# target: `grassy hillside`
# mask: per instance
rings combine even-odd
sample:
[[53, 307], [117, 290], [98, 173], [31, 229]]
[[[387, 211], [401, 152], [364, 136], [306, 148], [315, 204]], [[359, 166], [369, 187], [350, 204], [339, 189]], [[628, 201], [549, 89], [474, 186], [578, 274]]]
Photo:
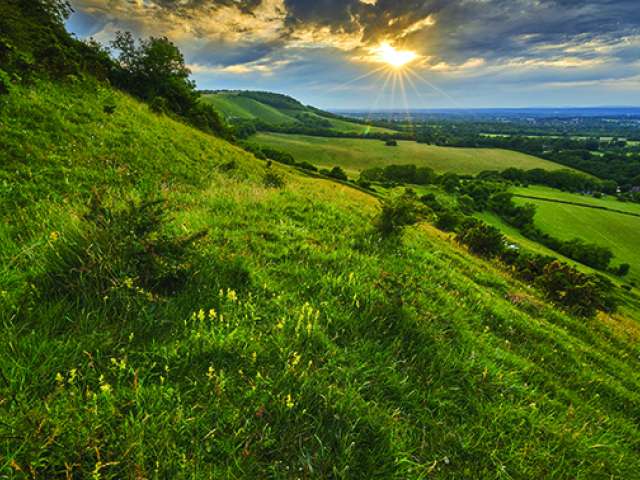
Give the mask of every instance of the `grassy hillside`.
[[628, 279], [640, 283], [640, 252], [637, 245], [640, 240], [640, 205], [629, 204], [607, 199], [600, 200], [589, 197], [560, 192], [556, 195], [549, 189], [538, 187], [530, 187], [526, 189], [516, 189], [530, 196], [538, 196], [542, 198], [553, 198], [580, 203], [590, 204], [594, 207], [611, 208], [637, 214], [639, 216], [632, 216], [621, 213], [584, 206], [565, 204], [529, 198], [515, 198], [517, 203], [532, 203], [536, 206], [537, 212], [535, 218], [536, 225], [544, 231], [560, 239], [569, 240], [575, 238], [580, 238], [587, 242], [610, 247], [616, 257], [616, 263], [629, 263], [632, 267]]
[[[633, 478], [640, 469], [640, 355], [638, 322], [618, 315], [586, 320], [566, 316], [539, 299], [535, 291], [472, 256], [427, 224], [408, 229], [402, 242], [379, 240], [370, 227], [379, 207], [375, 198], [337, 183], [305, 177], [276, 165], [271, 168], [284, 179], [284, 188], [267, 188], [265, 165], [231, 145], [150, 112], [147, 107], [97, 84], [54, 85], [42, 82], [0, 98], [0, 266], [0, 400], [0, 476], [54, 478]], [[170, 221], [144, 240], [148, 246], [206, 231], [176, 268], [186, 276], [167, 290], [148, 290], [119, 254], [130, 246], [119, 243], [119, 235], [145, 234], [149, 215], [126, 209], [128, 200], [157, 198], [164, 198]], [[161, 271], [177, 252], [141, 248], [131, 259], [155, 259]], [[111, 278], [103, 291], [91, 279]], [[112, 115], [103, 111], [104, 102], [117, 106]]]
[[[281, 95], [258, 92], [222, 92], [203, 95], [203, 101], [213, 105], [232, 124], [238, 120], [258, 120], [274, 126], [290, 126], [299, 125], [303, 122], [317, 122], [325, 128], [338, 132], [358, 134], [371, 133], [394, 133], [390, 130], [373, 126], [369, 126], [351, 122], [319, 110], [307, 107], [292, 99]], [[256, 95], [255, 99], [246, 95]]]
[[484, 170], [501, 170], [511, 167], [526, 169], [540, 168], [551, 170], [565, 168], [552, 162], [517, 152], [498, 149], [488, 149], [441, 147], [407, 141], [398, 142], [398, 147], [387, 147], [381, 140], [347, 139], [340, 139], [269, 133], [255, 135], [250, 139], [253, 143], [278, 149], [292, 154], [297, 161], [307, 161], [317, 166], [326, 167], [340, 166], [352, 176], [357, 177], [360, 171], [369, 168], [394, 164], [415, 164], [419, 166], [429, 166], [439, 173], [452, 172], [463, 174], [476, 174]]

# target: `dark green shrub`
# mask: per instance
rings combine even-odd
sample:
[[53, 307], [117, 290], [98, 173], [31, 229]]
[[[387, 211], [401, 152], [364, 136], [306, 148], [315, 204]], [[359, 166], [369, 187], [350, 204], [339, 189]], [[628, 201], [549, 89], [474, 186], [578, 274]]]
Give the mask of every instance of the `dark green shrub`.
[[629, 272], [631, 267], [630, 264], [625, 263], [620, 265], [619, 266], [616, 270], [616, 274], [621, 277], [622, 277], [626, 276]]
[[556, 260], [545, 267], [542, 275], [537, 278], [535, 283], [545, 294], [553, 302], [564, 307], [573, 314], [586, 317], [594, 316], [598, 310], [609, 311], [615, 309], [615, 303], [611, 294], [613, 286], [609, 280], [600, 275], [587, 275], [567, 264]]
[[279, 174], [269, 169], [265, 175], [263, 181], [264, 185], [269, 188], [284, 188], [285, 184], [284, 178]]
[[381, 213], [374, 219], [374, 225], [376, 229], [383, 237], [387, 237], [396, 234], [400, 233], [403, 227], [417, 223], [419, 216], [419, 211], [415, 202], [411, 196], [404, 195], [390, 200], [383, 203]]
[[504, 250], [505, 246], [504, 235], [496, 228], [483, 222], [473, 219], [469, 219], [464, 223], [460, 232], [456, 238], [457, 241], [468, 246], [469, 250], [478, 255], [485, 257], [494, 257], [501, 254]]
[[349, 180], [347, 175], [341, 167], [337, 166], [335, 166], [329, 171], [328, 176], [340, 180], [345, 181]]
[[151, 110], [156, 113], [164, 114], [169, 113], [170, 109], [168, 104], [165, 98], [161, 96], [156, 96], [151, 100], [150, 105]]
[[34, 282], [45, 295], [62, 296], [79, 302], [115, 301], [138, 296], [151, 299], [159, 295], [170, 295], [178, 291], [184, 284], [191, 268], [190, 259], [194, 242], [207, 233], [203, 232], [187, 237], [171, 236], [166, 230], [167, 217], [165, 202], [153, 201], [139, 203], [131, 202], [123, 209], [113, 209], [105, 207], [96, 199], [91, 209], [77, 230], [64, 233], [51, 244], [52, 249], [41, 277]]
[[385, 146], [396, 147], [398, 146], [398, 142], [394, 139], [390, 139], [385, 142]]
[[440, 211], [437, 215], [437, 218], [435, 223], [436, 227], [443, 231], [450, 232], [455, 231], [458, 227], [462, 221], [462, 216], [455, 212], [449, 209]]
[[318, 168], [308, 162], [304, 161], [296, 164], [297, 167], [304, 170], [316, 172], [318, 171]]

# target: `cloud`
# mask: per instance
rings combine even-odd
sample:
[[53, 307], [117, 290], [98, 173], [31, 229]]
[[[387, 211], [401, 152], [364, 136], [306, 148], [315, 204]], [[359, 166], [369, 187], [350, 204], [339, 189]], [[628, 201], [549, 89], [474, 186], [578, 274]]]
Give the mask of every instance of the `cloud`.
[[92, 36], [107, 42], [118, 29], [130, 30], [140, 36], [165, 35], [180, 46], [189, 62], [199, 73], [198, 79], [219, 75], [251, 77], [268, 76], [275, 71], [286, 72], [291, 84], [295, 81], [321, 83], [324, 78], [330, 86], [333, 78], [366, 73], [366, 62], [374, 63], [370, 52], [385, 41], [400, 50], [413, 50], [420, 60], [412, 64], [415, 69], [456, 85], [468, 78], [499, 82], [518, 78], [520, 82], [533, 82], [542, 77], [552, 85], [612, 78], [608, 70], [625, 71], [628, 78], [639, 72], [631, 66], [640, 55], [640, 1], [636, 0], [72, 0], [76, 13], [69, 25], [81, 36]]

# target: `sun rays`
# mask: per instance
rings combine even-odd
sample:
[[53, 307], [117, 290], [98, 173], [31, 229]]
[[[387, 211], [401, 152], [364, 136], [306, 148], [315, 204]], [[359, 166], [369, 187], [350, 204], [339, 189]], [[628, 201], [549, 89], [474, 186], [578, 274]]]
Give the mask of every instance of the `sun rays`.
[[384, 107], [405, 113], [403, 120], [412, 125], [412, 118], [408, 90], [422, 100], [421, 104], [427, 101], [423, 88], [426, 87], [458, 108], [464, 108], [450, 95], [427, 79], [420, 73], [415, 65], [421, 57], [417, 53], [407, 50], [398, 50], [388, 43], [384, 43], [379, 46], [370, 50], [374, 54], [368, 60], [381, 63], [382, 65], [362, 75], [334, 87], [331, 91], [339, 90], [362, 81], [375, 79], [375, 88], [377, 93], [368, 110], [367, 120], [380, 106], [381, 100], [386, 96], [389, 107]]

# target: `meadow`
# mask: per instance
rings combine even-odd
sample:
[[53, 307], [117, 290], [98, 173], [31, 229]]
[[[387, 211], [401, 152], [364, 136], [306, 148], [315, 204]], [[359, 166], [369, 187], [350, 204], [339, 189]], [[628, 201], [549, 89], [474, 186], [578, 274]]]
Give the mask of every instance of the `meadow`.
[[298, 115], [303, 114], [309, 118], [329, 122], [331, 130], [342, 133], [347, 133], [359, 135], [370, 133], [396, 133], [391, 130], [384, 128], [359, 124], [344, 119], [320, 115], [318, 111], [301, 105], [296, 109], [278, 108], [258, 100], [231, 93], [203, 94], [202, 101], [212, 105], [232, 124], [238, 120], [257, 120], [275, 126], [295, 125], [299, 120]]
[[339, 165], [352, 177], [357, 178], [362, 170], [394, 164], [414, 164], [418, 166], [427, 166], [439, 173], [451, 172], [461, 174], [476, 174], [486, 170], [503, 170], [510, 167], [525, 169], [542, 168], [548, 170], [555, 170], [565, 168], [550, 161], [509, 150], [442, 147], [407, 141], [399, 141], [397, 147], [389, 147], [379, 140], [332, 138], [270, 133], [261, 133], [248, 139], [253, 143], [277, 149], [292, 154], [297, 161], [306, 161], [319, 167], [328, 168]]
[[563, 201], [589, 204], [593, 206], [620, 210], [639, 215], [635, 216], [597, 208], [525, 198], [515, 197], [516, 204], [533, 203], [536, 207], [535, 224], [545, 232], [564, 240], [579, 238], [587, 242], [610, 247], [615, 256], [615, 263], [627, 263], [631, 265], [631, 270], [627, 278], [631, 281], [640, 282], [640, 252], [637, 245], [640, 240], [640, 205], [636, 204], [619, 202], [613, 199], [596, 199], [591, 197], [556, 191], [542, 187], [531, 187], [523, 189], [514, 189], [515, 192], [542, 198], [559, 199]]
[[[638, 418], [640, 401], [640, 331], [636, 321], [620, 313], [587, 320], [569, 316], [542, 300], [535, 289], [517, 281], [496, 266], [472, 256], [447, 236], [425, 223], [407, 229], [402, 238], [384, 240], [374, 233], [372, 223], [379, 210], [379, 199], [342, 184], [301, 175], [295, 169], [267, 164], [230, 144], [151, 111], [146, 105], [96, 82], [40, 83], [14, 87], [0, 107], [0, 335], [0, 396], [0, 476], [52, 478], [497, 478], [632, 478], [640, 470]], [[167, 217], [161, 222], [144, 203], [159, 199]], [[182, 274], [167, 287], [148, 273]], [[265, 181], [269, 174], [281, 177], [280, 189]], [[121, 235], [144, 247], [130, 252]], [[186, 257], [178, 254], [191, 241]]]

